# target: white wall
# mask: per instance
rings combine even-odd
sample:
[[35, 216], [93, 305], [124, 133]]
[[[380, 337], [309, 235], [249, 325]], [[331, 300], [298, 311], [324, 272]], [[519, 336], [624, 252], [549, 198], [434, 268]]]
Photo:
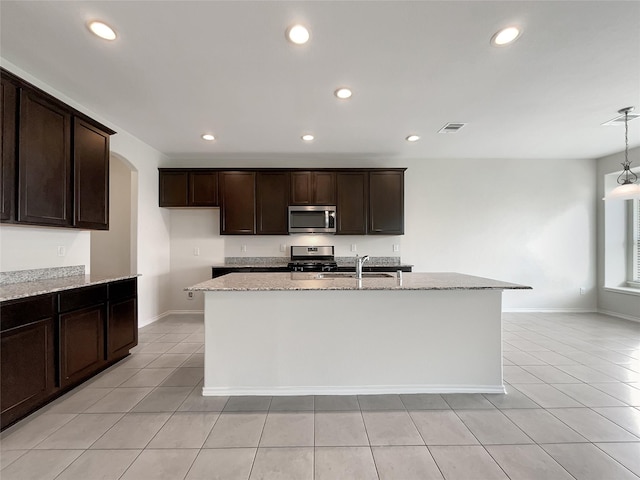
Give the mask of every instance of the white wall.
[[[602, 201], [605, 191], [615, 186], [615, 179], [621, 171], [621, 164], [625, 158], [622, 152], [617, 154], [598, 159], [597, 164], [597, 218], [598, 222], [597, 237], [597, 267], [598, 307], [601, 312], [640, 321], [640, 293], [624, 287], [624, 283], [626, 279], [626, 258], [627, 238], [625, 227], [627, 201]], [[640, 148], [636, 148], [629, 151], [629, 159], [640, 158]], [[640, 175], [640, 169], [636, 165], [635, 171]]]
[[[85, 265], [85, 272], [89, 274], [90, 266], [90, 235], [88, 231], [81, 231], [68, 229], [21, 226], [13, 226], [3, 223], [0, 227], [0, 271], [4, 272], [20, 270], [80, 265]], [[58, 256], [58, 247], [64, 247], [65, 256]]]
[[[236, 166], [251, 167], [382, 167], [408, 167], [405, 179], [405, 236], [219, 236], [217, 210], [171, 210], [171, 310], [202, 310], [202, 299], [188, 301], [181, 289], [210, 277], [210, 264], [222, 261], [225, 256], [287, 256], [288, 252], [280, 252], [280, 244], [334, 244], [337, 256], [351, 256], [350, 245], [356, 242], [358, 253], [394, 257], [393, 244], [399, 244], [403, 263], [415, 264], [414, 271], [454, 271], [530, 285], [533, 291], [505, 292], [502, 306], [508, 310], [596, 310], [596, 227], [595, 160], [431, 160], [421, 159], [398, 161], [381, 159], [365, 160], [313, 159], [291, 160], [234, 160]], [[202, 161], [180, 162], [185, 167], [211, 166], [226, 167], [234, 165], [231, 161]], [[200, 258], [193, 255], [194, 247], [201, 247]], [[176, 166], [178, 162], [168, 162], [162, 166]], [[247, 245], [247, 253], [241, 252], [241, 245]]]
[[[169, 308], [169, 279], [170, 257], [169, 234], [169, 212], [158, 207], [158, 166], [168, 160], [163, 155], [117, 126], [72, 100], [73, 92], [62, 93], [55, 90], [12, 63], [0, 58], [3, 67], [100, 122], [114, 129], [118, 134], [111, 136], [111, 151], [129, 162], [137, 172], [138, 184], [132, 186], [132, 193], [137, 199], [137, 209], [131, 222], [138, 225], [132, 236], [137, 248], [137, 262], [136, 273], [141, 274], [138, 285], [139, 325], [145, 325], [165, 314]], [[54, 245], [67, 245], [67, 259], [74, 258], [73, 264], [85, 264], [90, 270], [90, 233], [59, 229], [36, 229], [28, 227], [7, 227], [3, 225], [0, 258], [7, 263], [10, 270], [53, 266], [50, 253], [44, 259], [38, 252], [48, 251], [55, 237]], [[11, 257], [19, 258], [14, 262]]]
[[109, 176], [109, 230], [91, 232], [91, 264], [92, 272], [107, 275], [129, 274], [132, 270], [131, 254], [132, 180], [132, 172], [128, 165], [113, 154], [110, 159]]
[[119, 131], [111, 140], [111, 151], [128, 160], [137, 170], [138, 181], [137, 188], [137, 228], [135, 234], [137, 241], [137, 273], [141, 274], [138, 283], [139, 309], [139, 325], [143, 326], [159, 318], [169, 310], [170, 244], [169, 234], [170, 228], [170, 217], [167, 211], [158, 207], [158, 166], [164, 155], [123, 131]]

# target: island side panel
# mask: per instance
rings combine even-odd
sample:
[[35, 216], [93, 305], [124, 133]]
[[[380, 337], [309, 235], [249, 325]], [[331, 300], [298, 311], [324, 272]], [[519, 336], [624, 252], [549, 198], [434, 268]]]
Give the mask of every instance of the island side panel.
[[502, 380], [501, 321], [501, 290], [481, 290], [337, 291], [205, 291], [205, 372], [204, 395], [274, 395], [388, 393], [504, 392]]

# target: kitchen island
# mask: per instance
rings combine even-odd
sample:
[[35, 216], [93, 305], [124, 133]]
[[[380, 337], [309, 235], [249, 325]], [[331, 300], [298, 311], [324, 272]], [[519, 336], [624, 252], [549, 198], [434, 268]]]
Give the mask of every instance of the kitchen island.
[[236, 273], [203, 282], [186, 290], [205, 292], [205, 373], [203, 395], [291, 395], [478, 392], [487, 393], [504, 393], [502, 378], [501, 298], [503, 290], [531, 288], [526, 286], [456, 273], [404, 273], [401, 279], [393, 275], [367, 274], [360, 280], [340, 274], [294, 273]]

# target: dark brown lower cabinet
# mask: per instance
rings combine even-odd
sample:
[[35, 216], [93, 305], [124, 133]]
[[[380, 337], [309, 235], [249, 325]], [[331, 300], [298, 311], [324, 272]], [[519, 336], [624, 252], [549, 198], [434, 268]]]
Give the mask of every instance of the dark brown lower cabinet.
[[0, 422], [3, 427], [22, 417], [42, 404], [55, 391], [55, 348], [54, 295], [46, 295], [28, 299], [3, 303], [0, 310], [1, 319], [0, 344], [1, 359], [0, 370], [0, 401], [1, 409]]
[[107, 334], [107, 360], [109, 361], [118, 359], [128, 355], [130, 349], [137, 345], [138, 341], [137, 300], [137, 283], [136, 279], [123, 280], [109, 285], [109, 310]]
[[0, 400], [1, 412], [0, 427], [4, 428], [28, 414], [112, 364], [128, 355], [130, 349], [137, 344], [137, 278], [118, 281], [0, 303], [1, 393]]
[[137, 344], [137, 330], [136, 311], [137, 307], [136, 303], [136, 299], [129, 299], [110, 303], [110, 309], [108, 335], [108, 357], [110, 360], [124, 357], [128, 354], [130, 349]]
[[105, 363], [104, 346], [105, 316], [106, 304], [96, 306], [60, 315], [59, 319], [60, 325], [60, 386], [64, 388], [81, 380], [95, 372]]

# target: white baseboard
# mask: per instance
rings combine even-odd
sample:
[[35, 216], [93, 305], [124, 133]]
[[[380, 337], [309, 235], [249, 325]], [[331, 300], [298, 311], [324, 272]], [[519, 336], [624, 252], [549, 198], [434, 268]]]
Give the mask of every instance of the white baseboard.
[[597, 312], [602, 314], [619, 318], [636, 322], [640, 322], [640, 317], [636, 317], [606, 310], [601, 309]]
[[596, 313], [599, 311], [594, 308], [504, 308], [502, 313]]
[[172, 315], [204, 315], [204, 310], [172, 310], [165, 312], [165, 316]]
[[411, 394], [474, 393], [505, 394], [506, 390], [503, 385], [391, 385], [373, 386], [365, 385], [363, 386], [321, 386], [263, 387], [203, 387], [202, 392], [203, 396], [276, 396], [299, 395], [355, 395], [360, 394], [364, 395], [373, 394]]
[[141, 328], [171, 315], [203, 315], [205, 311], [201, 310], [170, 310], [164, 312], [161, 314], [146, 320], [147, 321], [141, 321], [139, 320], [138, 324], [138, 328]]

